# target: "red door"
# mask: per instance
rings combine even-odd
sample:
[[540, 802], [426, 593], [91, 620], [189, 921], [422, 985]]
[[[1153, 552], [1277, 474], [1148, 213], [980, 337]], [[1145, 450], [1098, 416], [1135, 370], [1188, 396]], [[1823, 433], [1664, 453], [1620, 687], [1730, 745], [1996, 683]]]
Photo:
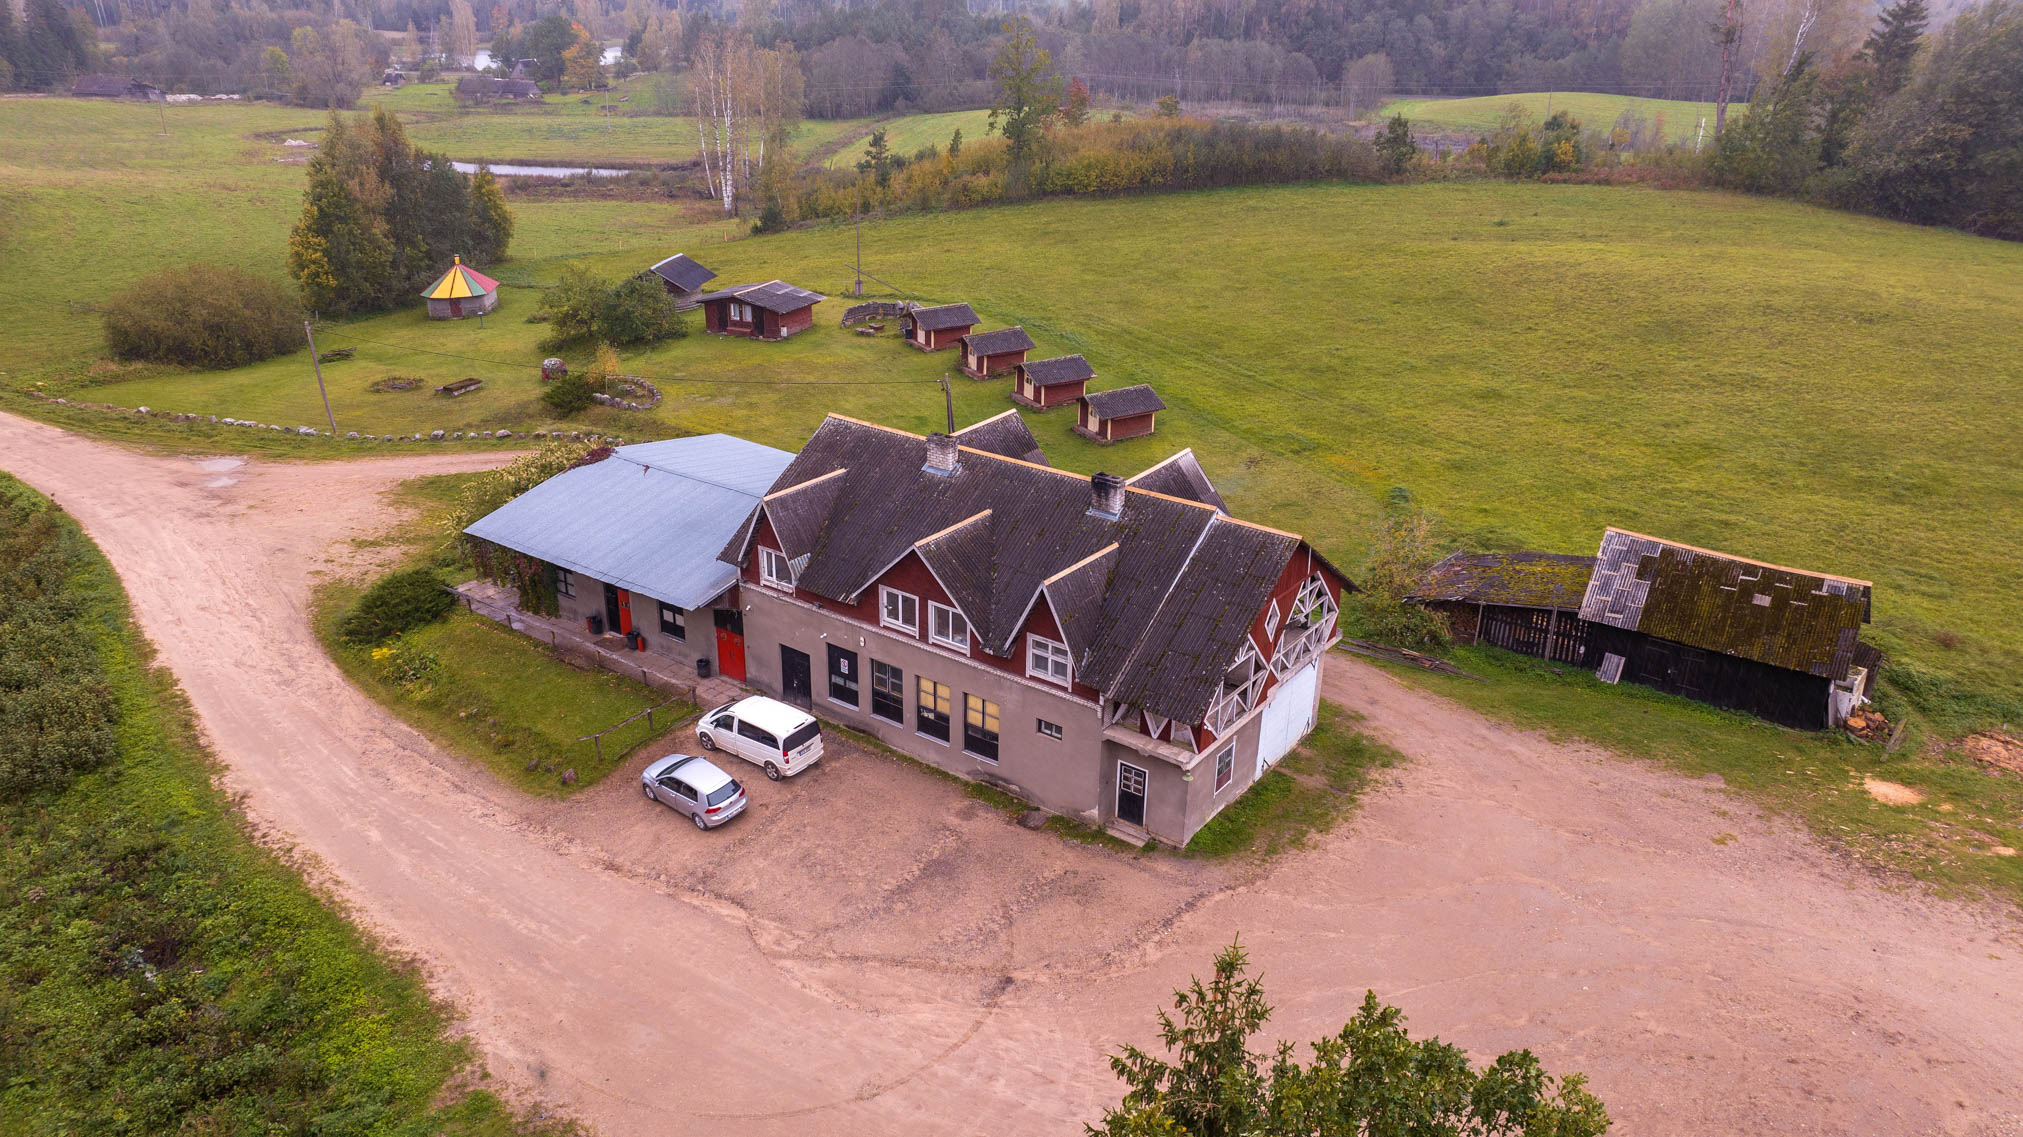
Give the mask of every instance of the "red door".
[[742, 612], [737, 610], [715, 609], [714, 616], [718, 665], [718, 672], [725, 677], [740, 682], [746, 681], [745, 643], [742, 628]]
[[620, 635], [629, 635], [633, 630], [633, 618], [630, 602], [629, 592], [621, 589], [617, 591], [619, 623], [617, 630]]
[[460, 299], [452, 299], [449, 304], [450, 310], [450, 314], [452, 318], [461, 318], [463, 314], [462, 303]]

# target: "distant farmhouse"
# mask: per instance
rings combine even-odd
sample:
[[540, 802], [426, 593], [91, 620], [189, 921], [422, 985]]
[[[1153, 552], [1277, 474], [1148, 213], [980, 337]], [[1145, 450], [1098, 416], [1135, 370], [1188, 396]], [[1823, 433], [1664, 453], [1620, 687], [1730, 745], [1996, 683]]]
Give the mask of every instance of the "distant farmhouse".
[[158, 102], [166, 101], [166, 96], [162, 89], [153, 85], [126, 77], [105, 75], [87, 75], [78, 77], [74, 84], [72, 94], [76, 97], [119, 98]]
[[519, 77], [517, 68], [515, 77], [503, 79], [479, 75], [464, 75], [457, 80], [453, 95], [460, 101], [478, 103], [497, 101], [539, 101], [543, 97], [538, 83], [533, 80]]
[[677, 309], [686, 310], [695, 308], [700, 302], [703, 286], [716, 277], [716, 273], [684, 254], [677, 254], [651, 266], [646, 272], [660, 280], [669, 294], [674, 297]]
[[1533, 553], [1452, 555], [1433, 567], [1409, 599], [1445, 616], [1455, 636], [1594, 671], [1607, 682], [1630, 681], [1802, 729], [1837, 727], [1868, 695], [1883, 657], [1858, 635], [1871, 616], [1870, 582], [1783, 567], [1609, 527], [1594, 557]]
[[777, 280], [760, 284], [741, 285], [700, 296], [698, 301], [705, 311], [705, 329], [712, 333], [766, 340], [780, 340], [813, 326], [812, 308], [827, 297]]

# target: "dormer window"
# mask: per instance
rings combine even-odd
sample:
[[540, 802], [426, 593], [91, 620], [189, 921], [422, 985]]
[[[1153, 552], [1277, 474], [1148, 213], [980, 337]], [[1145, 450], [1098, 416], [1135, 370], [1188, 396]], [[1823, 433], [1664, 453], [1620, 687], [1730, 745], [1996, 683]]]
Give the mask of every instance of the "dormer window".
[[930, 602], [930, 639], [936, 644], [966, 653], [969, 648], [969, 627], [965, 616], [953, 608], [936, 603]]
[[1072, 677], [1071, 655], [1066, 645], [1038, 635], [1028, 635], [1027, 675], [1065, 686], [1071, 685]]
[[917, 636], [919, 628], [918, 597], [887, 587], [881, 587], [881, 625], [903, 631], [909, 635]]
[[794, 586], [791, 562], [781, 551], [760, 545], [759, 552], [762, 583], [777, 588], [791, 590]]

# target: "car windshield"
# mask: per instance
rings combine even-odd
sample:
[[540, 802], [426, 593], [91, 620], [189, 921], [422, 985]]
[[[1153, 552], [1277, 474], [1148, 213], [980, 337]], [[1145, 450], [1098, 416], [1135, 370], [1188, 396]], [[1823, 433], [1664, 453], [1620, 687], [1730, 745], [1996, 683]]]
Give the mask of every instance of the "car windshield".
[[721, 805], [735, 797], [741, 790], [740, 784], [733, 780], [709, 794], [707, 798], [707, 804], [711, 806]]
[[819, 724], [811, 722], [788, 735], [783, 745], [784, 749], [790, 751], [796, 749], [819, 736]]

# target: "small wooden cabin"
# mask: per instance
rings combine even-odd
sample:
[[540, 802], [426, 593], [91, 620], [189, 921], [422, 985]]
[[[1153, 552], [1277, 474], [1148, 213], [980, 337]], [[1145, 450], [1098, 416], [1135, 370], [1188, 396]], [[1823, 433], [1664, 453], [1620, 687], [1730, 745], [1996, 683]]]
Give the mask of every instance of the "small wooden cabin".
[[652, 266], [646, 271], [661, 281], [670, 295], [674, 297], [677, 310], [691, 310], [699, 304], [703, 287], [718, 275], [686, 255], [678, 253]]
[[497, 281], [462, 264], [459, 256], [448, 271], [424, 292], [429, 319], [456, 319], [490, 313], [497, 305]]
[[1107, 443], [1154, 434], [1156, 413], [1166, 407], [1150, 385], [1141, 384], [1115, 390], [1085, 394], [1079, 398], [1078, 422], [1074, 428], [1075, 432], [1095, 441]]
[[[1595, 671], [1607, 683], [1632, 682], [1797, 728], [1815, 730], [1837, 726], [1869, 695], [1882, 653], [1859, 639], [1860, 626], [1870, 621], [1871, 585], [1866, 581], [1801, 571], [1609, 527], [1595, 558], [1538, 554], [1456, 554], [1436, 565], [1407, 599], [1446, 614], [1456, 636]], [[1572, 599], [1576, 580], [1582, 581], [1578, 601]]]
[[970, 334], [960, 337], [963, 351], [961, 370], [972, 378], [981, 379], [1012, 369], [1024, 361], [1026, 353], [1036, 346], [1021, 326]]
[[980, 320], [966, 302], [927, 307], [913, 307], [902, 318], [902, 333], [909, 344], [923, 351], [937, 351], [956, 346]]
[[698, 298], [705, 315], [705, 329], [712, 333], [766, 340], [781, 340], [813, 326], [812, 310], [825, 296], [775, 280], [766, 283], [745, 285], [706, 294]]
[[1084, 395], [1087, 383], [1094, 378], [1094, 372], [1082, 354], [1019, 363], [1016, 367], [1012, 401], [1040, 410], [1073, 403]]
[[74, 97], [123, 98], [157, 102], [166, 101], [165, 93], [157, 86], [124, 76], [102, 75], [84, 75], [75, 80], [72, 93]]

